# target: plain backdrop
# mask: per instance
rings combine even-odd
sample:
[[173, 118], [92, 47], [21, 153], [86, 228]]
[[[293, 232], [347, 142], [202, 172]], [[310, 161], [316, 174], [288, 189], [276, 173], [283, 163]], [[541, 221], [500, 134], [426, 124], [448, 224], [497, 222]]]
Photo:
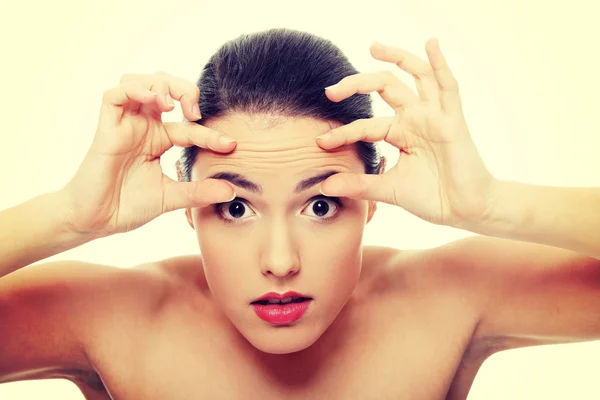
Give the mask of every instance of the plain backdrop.
[[[80, 163], [94, 135], [103, 92], [116, 85], [123, 73], [151, 73], [162, 70], [195, 82], [208, 58], [222, 43], [245, 33], [277, 27], [301, 29], [326, 37], [338, 45], [360, 71], [395, 70], [400, 78], [412, 85], [412, 78], [389, 64], [372, 59], [368, 49], [373, 40], [401, 47], [425, 58], [425, 40], [436, 36], [460, 85], [465, 113], [472, 135], [488, 167], [497, 177], [535, 184], [559, 186], [600, 186], [598, 95], [600, 91], [598, 44], [597, 4], [593, 1], [497, 0], [323, 1], [172, 1], [106, 0], [102, 1], [58, 0], [0, 3], [1, 62], [0, 209], [8, 208], [39, 194], [58, 189], [68, 181]], [[600, 342], [512, 350], [494, 355], [483, 365], [468, 399], [600, 399]], [[50, 258], [83, 260], [125, 267], [182, 254], [198, 252], [197, 244], [181, 210], [162, 216], [137, 231], [99, 240]], [[382, 205], [366, 231], [365, 243], [410, 249], [433, 247], [471, 234], [426, 223], [396, 207]], [[64, 380], [18, 382], [0, 385], [0, 399], [83, 399], [75, 386]], [[162, 159], [166, 173], [175, 178], [174, 163], [180, 151], [169, 151]], [[391, 110], [374, 94], [376, 116], [391, 115]], [[164, 116], [164, 121], [180, 121], [183, 115], [179, 107]], [[396, 161], [394, 149], [383, 147], [392, 164]]]

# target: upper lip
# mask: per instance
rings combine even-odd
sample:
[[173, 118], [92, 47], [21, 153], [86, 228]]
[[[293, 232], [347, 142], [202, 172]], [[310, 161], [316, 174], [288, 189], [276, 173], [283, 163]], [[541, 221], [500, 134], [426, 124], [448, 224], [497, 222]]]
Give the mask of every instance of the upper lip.
[[297, 292], [291, 291], [289, 291], [282, 294], [274, 292], [270, 292], [265, 294], [258, 298], [257, 298], [251, 302], [276, 299], [277, 300], [283, 300], [291, 297], [295, 297], [306, 298], [310, 299], [311, 297], [308, 296]]

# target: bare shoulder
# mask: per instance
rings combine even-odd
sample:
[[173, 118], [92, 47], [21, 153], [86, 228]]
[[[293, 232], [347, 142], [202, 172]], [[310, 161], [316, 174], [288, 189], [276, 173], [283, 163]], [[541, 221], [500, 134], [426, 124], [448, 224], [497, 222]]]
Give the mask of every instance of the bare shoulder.
[[203, 261], [200, 254], [192, 254], [168, 258], [149, 263], [138, 265], [136, 268], [141, 270], [150, 271], [157, 273], [173, 284], [184, 283], [197, 282], [199, 278], [203, 279], [204, 275], [203, 270]]
[[91, 317], [94, 311], [107, 312], [122, 309], [129, 303], [140, 311], [151, 308], [159, 303], [161, 295], [166, 292], [166, 282], [161, 274], [157, 270], [143, 266], [132, 268], [126, 268], [81, 261], [54, 261], [27, 266], [0, 279], [0, 290], [3, 299], [16, 301], [15, 306], [23, 304], [26, 299], [41, 309], [53, 305], [69, 308], [56, 311], [61, 314], [67, 311], [75, 312], [83, 317], [87, 315]]
[[[115, 340], [132, 325], [147, 318], [160, 303], [165, 284], [158, 274], [142, 269], [129, 269], [78, 261], [54, 261], [28, 266], [0, 278], [0, 326], [10, 326], [12, 329], [0, 329], [0, 341], [6, 345], [0, 347], [0, 382], [53, 377], [63, 377], [71, 379], [93, 369], [90, 354], [99, 351], [105, 342]], [[127, 318], [134, 313], [137, 318]]]
[[[404, 250], [390, 247], [366, 246], [364, 250], [364, 265], [371, 274], [379, 274], [392, 282], [399, 283], [403, 282], [408, 285], [428, 286], [437, 289], [445, 289], [461, 290], [474, 283], [478, 277], [476, 272], [477, 263], [473, 261], [479, 259], [481, 254], [501, 246], [500, 240], [477, 236], [473, 236], [443, 244], [434, 248]], [[470, 279], [469, 283], [464, 279]]]
[[468, 268], [460, 268], [458, 260], [462, 257], [468, 257], [467, 250], [470, 247], [461, 245], [458, 249], [456, 242], [433, 248], [408, 250], [385, 247], [364, 247], [364, 258], [365, 276], [361, 277], [362, 287], [366, 294], [375, 294], [379, 297], [383, 295], [386, 300], [393, 300], [388, 304], [409, 304], [414, 308], [422, 307], [422, 312], [453, 315], [457, 324], [459, 320], [469, 329], [475, 326], [481, 314], [480, 292], [473, 287], [474, 281], [469, 276]]
[[392, 291], [405, 292], [412, 288], [428, 286], [435, 284], [440, 269], [445, 268], [446, 260], [438, 249], [427, 249], [409, 250], [380, 246], [365, 246], [363, 253], [363, 268], [361, 279], [377, 286], [377, 290], [381, 290], [383, 286]]

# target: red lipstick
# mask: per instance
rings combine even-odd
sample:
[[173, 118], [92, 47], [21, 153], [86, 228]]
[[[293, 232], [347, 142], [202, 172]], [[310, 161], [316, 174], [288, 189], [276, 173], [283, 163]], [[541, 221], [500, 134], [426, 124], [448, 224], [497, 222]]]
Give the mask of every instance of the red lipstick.
[[258, 298], [251, 303], [251, 306], [259, 318], [274, 325], [290, 324], [299, 320], [306, 311], [312, 298], [296, 292], [287, 292], [283, 294], [271, 292]]

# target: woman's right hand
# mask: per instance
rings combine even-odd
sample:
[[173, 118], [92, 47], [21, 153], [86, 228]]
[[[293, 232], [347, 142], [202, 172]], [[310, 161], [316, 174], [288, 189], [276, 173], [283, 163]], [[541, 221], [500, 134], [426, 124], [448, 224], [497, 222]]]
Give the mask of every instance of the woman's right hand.
[[228, 153], [236, 147], [235, 140], [229, 143], [220, 141], [225, 135], [195, 123], [162, 123], [161, 113], [175, 108], [171, 98], [180, 101], [184, 116], [192, 122], [201, 118], [199, 111], [199, 89], [192, 82], [164, 73], [158, 73], [153, 75], [123, 75], [118, 86], [105, 92], [99, 118], [98, 126], [93, 142], [76, 174], [60, 192], [67, 205], [66, 222], [72, 230], [78, 233], [99, 237], [134, 230], [165, 212], [183, 208], [203, 207], [215, 203], [230, 201], [235, 195], [232, 186], [222, 180], [208, 179], [196, 182], [177, 182], [164, 175], [160, 165], [160, 156], [173, 146], [187, 147], [192, 145], [222, 153]]

